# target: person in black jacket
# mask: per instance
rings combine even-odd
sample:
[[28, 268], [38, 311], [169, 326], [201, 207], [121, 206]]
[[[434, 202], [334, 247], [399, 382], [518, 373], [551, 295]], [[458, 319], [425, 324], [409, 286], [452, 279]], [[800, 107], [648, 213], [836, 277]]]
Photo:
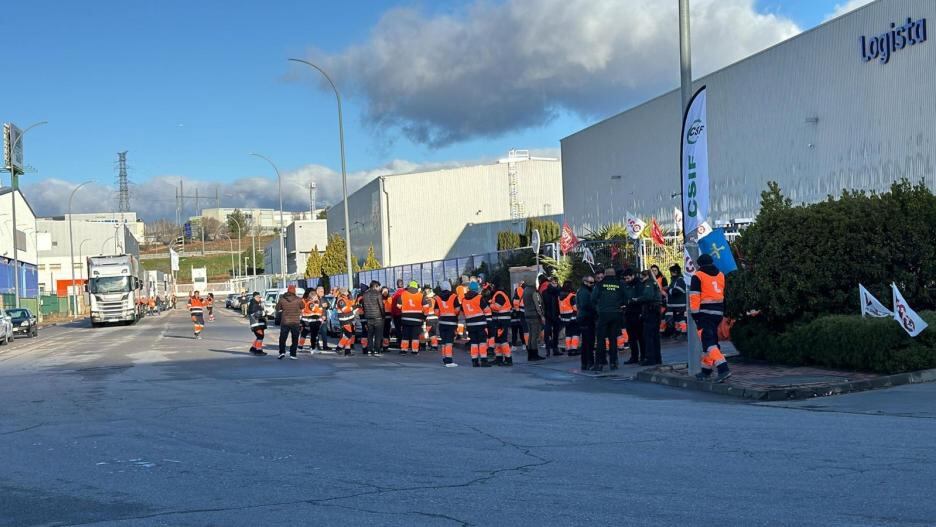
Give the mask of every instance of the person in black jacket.
[[363, 321], [366, 325], [367, 330], [366, 337], [366, 341], [369, 345], [368, 349], [371, 356], [380, 356], [381, 354], [379, 342], [383, 339], [385, 310], [379, 282], [375, 280], [370, 282], [370, 286], [364, 293], [361, 300], [361, 305], [363, 312]]
[[263, 350], [263, 342], [265, 330], [267, 326], [265, 313], [260, 292], [254, 292], [247, 308], [250, 328], [254, 336], [254, 340], [249, 351], [252, 355], [261, 356], [268, 355]]
[[629, 268], [624, 271], [624, 298], [625, 304], [624, 321], [628, 336], [628, 343], [631, 353], [630, 357], [625, 363], [630, 364], [636, 364], [648, 357], [643, 346], [643, 322], [641, 317], [642, 309], [640, 305], [633, 301], [643, 294], [643, 283], [637, 279], [634, 270]]
[[621, 308], [624, 304], [623, 288], [616, 276], [614, 269], [609, 268], [604, 271], [604, 280], [596, 285], [592, 296], [592, 302], [597, 313], [597, 322], [596, 326], [598, 346], [594, 365], [592, 371], [601, 372], [607, 363], [612, 371], [618, 369], [618, 359], [617, 338], [621, 332]]
[[562, 328], [559, 306], [559, 296], [560, 292], [557, 279], [554, 276], [547, 281], [545, 276], [541, 277], [540, 293], [542, 298], [545, 320], [543, 328], [546, 351], [546, 356], [561, 354], [558, 347], [559, 336]]

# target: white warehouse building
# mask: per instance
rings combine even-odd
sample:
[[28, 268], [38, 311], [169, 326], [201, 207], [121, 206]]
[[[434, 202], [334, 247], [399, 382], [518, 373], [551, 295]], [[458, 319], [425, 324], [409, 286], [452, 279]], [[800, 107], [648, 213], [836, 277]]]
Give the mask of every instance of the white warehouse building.
[[[820, 201], [845, 189], [884, 191], [902, 177], [936, 190], [936, 97], [933, 90], [936, 44], [927, 38], [927, 22], [936, 23], [936, 0], [878, 0], [695, 81], [694, 89], [707, 86], [707, 116], [711, 199], [710, 220], [716, 224], [757, 216], [761, 193], [770, 181], [778, 181], [784, 194], [796, 203]], [[627, 211], [659, 218], [661, 225], [670, 225], [680, 201], [679, 157], [681, 127], [680, 92], [676, 89], [561, 140], [565, 220], [578, 232], [622, 220]]]
[[[382, 265], [387, 266], [423, 262], [496, 251], [498, 232], [508, 230], [522, 231], [528, 217], [549, 217], [557, 220], [563, 211], [561, 162], [557, 159], [532, 157], [527, 151], [515, 150], [497, 163], [378, 177], [349, 196], [352, 250], [355, 257], [363, 259], [372, 244]], [[331, 207], [327, 213], [328, 232], [344, 236], [343, 201]]]

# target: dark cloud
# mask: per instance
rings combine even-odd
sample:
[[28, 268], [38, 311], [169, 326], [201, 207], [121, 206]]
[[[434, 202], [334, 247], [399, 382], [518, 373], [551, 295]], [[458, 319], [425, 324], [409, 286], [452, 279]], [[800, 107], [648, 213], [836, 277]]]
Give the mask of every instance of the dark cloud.
[[[430, 16], [411, 8], [394, 9], [385, 14], [366, 41], [336, 54], [317, 52], [311, 56], [333, 72], [341, 85], [364, 101], [364, 122], [379, 131], [397, 130], [418, 143], [437, 146], [545, 125], [564, 109], [587, 117], [604, 116], [678, 85], [678, 37], [676, 1], [640, 0], [510, 0], [496, 3], [479, 1], [459, 14]], [[693, 2], [692, 23], [696, 74], [712, 71], [799, 33], [799, 28], [789, 19], [756, 11], [754, 0], [697, 0]]]

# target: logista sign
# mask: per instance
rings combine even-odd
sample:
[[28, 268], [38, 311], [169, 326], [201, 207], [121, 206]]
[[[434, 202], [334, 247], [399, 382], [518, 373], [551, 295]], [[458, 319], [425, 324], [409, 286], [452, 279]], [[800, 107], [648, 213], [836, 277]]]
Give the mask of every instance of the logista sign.
[[907, 47], [915, 45], [926, 41], [926, 18], [915, 20], [908, 17], [905, 24], [898, 26], [894, 23], [890, 23], [890, 29], [876, 36], [860, 36], [859, 43], [862, 59], [867, 62], [877, 59], [883, 64], [888, 64], [892, 54]]

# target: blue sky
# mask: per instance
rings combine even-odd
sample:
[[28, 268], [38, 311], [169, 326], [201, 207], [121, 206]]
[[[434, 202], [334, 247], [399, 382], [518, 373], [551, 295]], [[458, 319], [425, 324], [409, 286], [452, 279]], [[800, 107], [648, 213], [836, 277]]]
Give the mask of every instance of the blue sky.
[[[246, 156], [250, 150], [266, 154], [292, 175], [289, 200], [298, 209], [297, 184], [315, 178], [325, 201], [333, 201], [339, 164], [334, 97], [323, 89], [315, 73], [289, 66], [287, 57], [315, 58], [333, 69], [345, 96], [345, 126], [349, 168], [357, 185], [376, 174], [497, 157], [511, 148], [558, 149], [560, 138], [672, 86], [671, 73], [642, 75], [584, 78], [576, 87], [556, 89], [566, 70], [549, 71], [549, 86], [510, 78], [513, 65], [535, 55], [502, 49], [504, 78], [472, 76], [449, 79], [467, 91], [458, 94], [435, 80], [464, 64], [483, 69], [471, 45], [472, 40], [513, 31], [509, 26], [474, 34], [465, 20], [485, 23], [503, 16], [504, 2], [398, 2], [375, 0], [365, 2], [125, 1], [69, 2], [39, 0], [5, 5], [6, 37], [4, 78], [0, 83], [0, 119], [24, 126], [42, 119], [50, 122], [24, 139], [27, 163], [38, 171], [23, 178], [28, 197], [41, 214], [62, 213], [70, 186], [92, 178], [98, 183], [77, 202], [83, 210], [111, 209], [117, 151], [128, 150], [135, 206], [145, 217], [166, 216], [172, 201], [171, 178], [182, 178], [209, 194], [219, 184], [227, 205], [269, 204], [270, 171], [260, 160]], [[730, 0], [755, 15], [775, 15], [759, 22], [777, 27], [775, 40], [822, 22], [843, 0]], [[518, 76], [527, 77], [543, 68], [517, 66]], [[751, 37], [752, 52], [773, 43]], [[524, 109], [516, 115], [505, 114], [500, 103]], [[458, 42], [437, 46], [448, 30]], [[421, 55], [420, 45], [447, 53]], [[412, 78], [390, 80], [398, 70]], [[418, 70], [409, 60], [431, 62]]]

